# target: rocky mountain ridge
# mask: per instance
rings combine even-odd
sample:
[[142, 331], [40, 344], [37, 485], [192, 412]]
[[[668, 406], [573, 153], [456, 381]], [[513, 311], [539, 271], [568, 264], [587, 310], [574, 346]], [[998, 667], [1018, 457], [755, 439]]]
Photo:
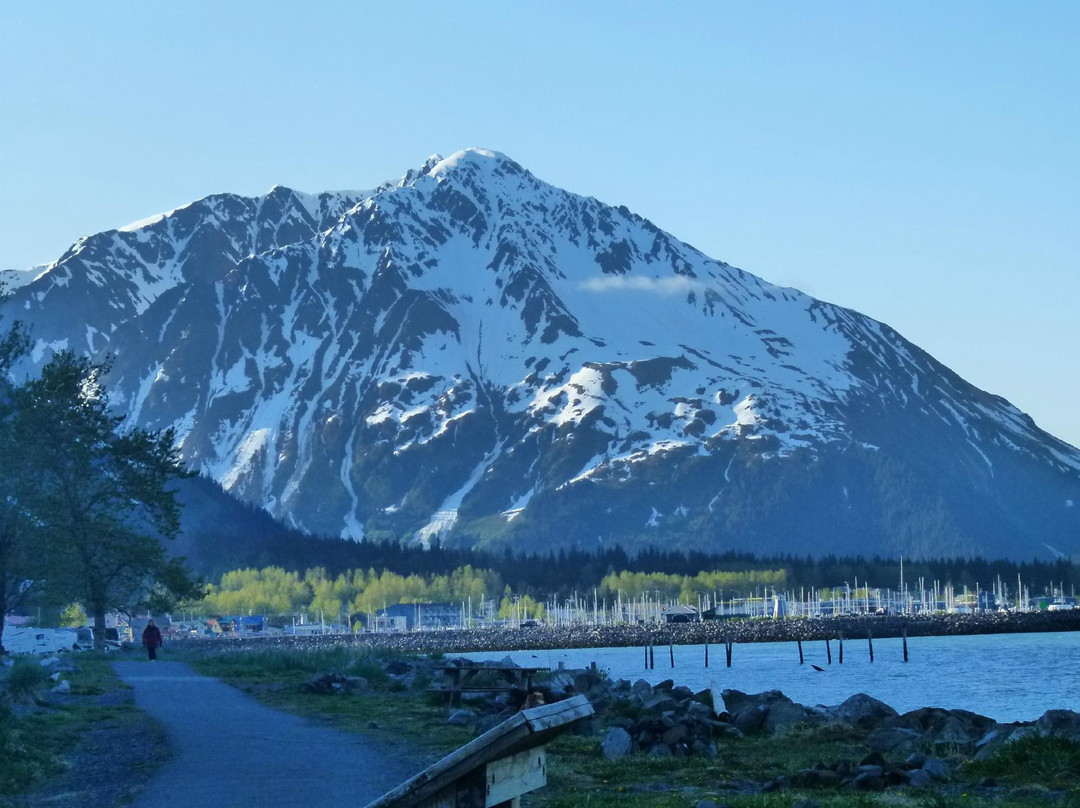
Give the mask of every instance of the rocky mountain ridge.
[[59, 347], [115, 357], [110, 387], [131, 421], [150, 428], [177, 427], [186, 460], [234, 494], [296, 527], [330, 535], [536, 550], [621, 544], [800, 554], [980, 555], [1021, 558], [1080, 554], [1080, 452], [1047, 434], [1005, 400], [976, 389], [882, 323], [715, 261], [632, 213], [546, 185], [503, 154], [475, 149], [428, 161], [401, 179], [368, 192], [309, 195], [278, 187], [262, 198], [214, 195], [177, 211], [83, 239], [14, 294], [3, 313], [32, 323], [38, 363]]

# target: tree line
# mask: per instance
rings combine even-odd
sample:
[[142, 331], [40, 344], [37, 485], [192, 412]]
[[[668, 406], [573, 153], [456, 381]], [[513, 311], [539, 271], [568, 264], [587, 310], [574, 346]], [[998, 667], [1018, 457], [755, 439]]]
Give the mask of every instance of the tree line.
[[[171, 430], [156, 433], [122, 425], [122, 418], [111, 413], [102, 378], [109, 368], [68, 351], [58, 351], [36, 376], [15, 381], [16, 369], [27, 359], [31, 343], [29, 332], [17, 321], [0, 336], [0, 604], [5, 614], [35, 594], [59, 602], [82, 602], [101, 629], [108, 611], [165, 608], [177, 598], [197, 596], [198, 589], [181, 560], [168, 557], [162, 541], [174, 538], [179, 529], [179, 507], [169, 483], [185, 476]], [[95, 646], [103, 648], [104, 630], [95, 631]]]

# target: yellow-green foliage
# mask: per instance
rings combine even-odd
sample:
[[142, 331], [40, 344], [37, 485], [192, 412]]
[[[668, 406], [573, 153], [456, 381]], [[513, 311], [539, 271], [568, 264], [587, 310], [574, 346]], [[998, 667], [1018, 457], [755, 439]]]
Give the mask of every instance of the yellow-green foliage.
[[536, 601], [527, 594], [518, 598], [516, 602], [513, 596], [503, 596], [498, 612], [498, 619], [511, 619], [516, 617], [523, 620], [529, 618], [542, 619], [546, 612], [544, 605]]
[[455, 570], [449, 575], [437, 575], [427, 579], [418, 575], [404, 576], [396, 573], [355, 570], [331, 578], [323, 568], [308, 569], [302, 575], [276, 567], [237, 570], [223, 575], [219, 584], [210, 586], [202, 607], [207, 613], [221, 614], [256, 613], [282, 615], [300, 612], [339, 614], [346, 608], [352, 613], [372, 613], [383, 607], [399, 603], [428, 602], [471, 602], [478, 604], [482, 597], [491, 598], [503, 588], [498, 575], [488, 570], [474, 570], [470, 565]]
[[87, 615], [83, 606], [81, 603], [71, 603], [62, 610], [60, 617], [60, 625], [64, 627], [78, 627], [86, 625], [88, 621]]
[[613, 597], [620, 593], [623, 598], [633, 600], [645, 594], [652, 598], [659, 590], [661, 599], [691, 602], [698, 598], [723, 592], [725, 597], [744, 596], [761, 587], [780, 588], [787, 586], [787, 571], [783, 569], [773, 570], [726, 571], [699, 572], [696, 576], [688, 576], [658, 573], [621, 572], [609, 574], [602, 579], [600, 589], [604, 597]]

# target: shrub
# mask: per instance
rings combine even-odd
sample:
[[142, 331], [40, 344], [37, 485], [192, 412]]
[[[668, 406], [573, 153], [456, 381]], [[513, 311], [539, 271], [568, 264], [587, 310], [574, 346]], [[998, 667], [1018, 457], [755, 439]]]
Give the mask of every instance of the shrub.
[[8, 670], [2, 681], [2, 687], [11, 701], [17, 703], [33, 701], [45, 687], [49, 680], [49, 672], [35, 660], [25, 659], [18, 659]]

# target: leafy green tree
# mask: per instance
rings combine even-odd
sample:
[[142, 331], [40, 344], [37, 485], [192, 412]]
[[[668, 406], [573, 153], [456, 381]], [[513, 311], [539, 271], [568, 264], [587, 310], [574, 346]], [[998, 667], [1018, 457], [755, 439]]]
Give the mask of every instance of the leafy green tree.
[[[0, 471], [0, 578], [0, 653], [3, 652], [2, 638], [3, 624], [2, 616], [16, 607], [28, 594], [32, 584], [34, 555], [29, 552], [29, 535], [32, 527], [17, 504], [16, 486], [22, 467], [17, 460], [12, 432], [14, 412], [12, 400], [16, 388], [12, 381], [13, 366], [28, 351], [29, 339], [27, 332], [17, 321], [0, 338]], [[7, 296], [0, 287], [0, 302]]]
[[[84, 602], [97, 626], [104, 626], [108, 609], [129, 610], [144, 601], [156, 580], [184, 590], [193, 586], [177, 562], [168, 560], [161, 539], [171, 539], [179, 532], [179, 507], [169, 483], [184, 476], [172, 430], [156, 433], [134, 428], [122, 429], [121, 418], [112, 414], [101, 378], [106, 368], [67, 351], [56, 354], [37, 377], [14, 391], [13, 440], [25, 471], [16, 501], [28, 513], [43, 541], [43, 550], [48, 559], [47, 586], [54, 597]], [[95, 632], [95, 648], [104, 648], [104, 631]]]
[[60, 625], [64, 627], [70, 627], [75, 628], [86, 625], [87, 619], [87, 615], [81, 603], [71, 603], [62, 610], [60, 616]]

